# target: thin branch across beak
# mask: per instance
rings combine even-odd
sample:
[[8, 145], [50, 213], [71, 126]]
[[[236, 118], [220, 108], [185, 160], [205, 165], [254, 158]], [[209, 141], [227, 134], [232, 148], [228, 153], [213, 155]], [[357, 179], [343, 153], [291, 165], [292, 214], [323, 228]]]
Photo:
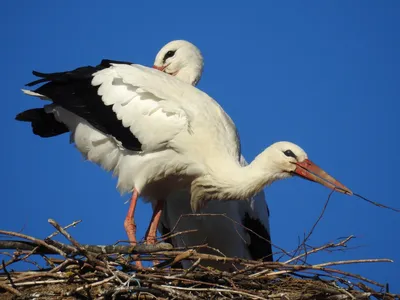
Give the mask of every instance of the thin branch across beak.
[[331, 189], [335, 189], [339, 192], [350, 195], [353, 195], [352, 191], [328, 174], [323, 170], [311, 161], [306, 158], [303, 162], [299, 162], [295, 163], [297, 168], [293, 172], [304, 178], [321, 184]]

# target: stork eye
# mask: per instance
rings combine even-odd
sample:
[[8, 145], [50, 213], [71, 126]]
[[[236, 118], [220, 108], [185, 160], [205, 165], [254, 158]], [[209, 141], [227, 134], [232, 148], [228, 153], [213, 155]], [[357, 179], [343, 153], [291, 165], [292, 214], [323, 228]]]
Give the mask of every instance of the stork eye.
[[164, 57], [163, 62], [164, 62], [169, 58], [174, 56], [176, 51], [173, 51], [171, 50], [167, 52]]
[[291, 150], [287, 150], [283, 152], [286, 156], [295, 158], [296, 160], [297, 158], [297, 157]]

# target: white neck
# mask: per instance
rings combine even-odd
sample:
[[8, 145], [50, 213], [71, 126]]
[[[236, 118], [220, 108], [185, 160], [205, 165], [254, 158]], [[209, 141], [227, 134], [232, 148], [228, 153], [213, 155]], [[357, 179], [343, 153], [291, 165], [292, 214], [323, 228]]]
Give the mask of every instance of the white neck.
[[202, 207], [210, 200], [246, 200], [254, 196], [258, 193], [266, 186], [279, 179], [289, 177], [290, 175], [282, 171], [271, 158], [268, 149], [259, 154], [248, 166], [242, 166], [236, 161], [232, 159], [228, 159], [220, 160], [218, 164], [210, 168], [210, 173], [204, 176], [200, 177], [193, 181], [191, 188], [192, 197], [191, 200], [192, 209], [195, 211]]

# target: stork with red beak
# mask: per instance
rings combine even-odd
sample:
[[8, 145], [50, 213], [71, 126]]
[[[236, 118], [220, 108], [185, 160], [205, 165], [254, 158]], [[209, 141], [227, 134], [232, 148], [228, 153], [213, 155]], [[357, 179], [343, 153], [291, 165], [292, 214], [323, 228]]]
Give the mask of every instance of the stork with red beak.
[[[172, 60], [179, 50], [161, 55], [166, 64], [162, 68], [163, 72], [139, 65], [109, 62], [95, 67], [84, 67], [71, 71], [48, 74], [34, 72], [40, 79], [27, 85], [44, 84], [33, 91], [24, 91], [29, 95], [53, 102], [43, 108], [25, 111], [17, 116], [18, 120], [31, 122], [35, 134], [48, 137], [69, 131], [79, 151], [94, 162], [118, 176], [118, 189], [122, 192], [134, 192], [125, 225], [130, 241], [136, 243], [135, 226], [132, 220], [139, 194], [146, 199], [161, 199], [180, 190], [190, 190], [190, 206], [193, 211], [198, 211], [210, 201], [244, 202], [261, 192], [263, 188], [277, 180], [289, 177], [295, 174], [350, 195], [351, 191], [307, 159], [306, 153], [297, 145], [287, 142], [279, 142], [272, 145], [259, 154], [248, 166], [241, 161], [240, 143], [235, 124], [215, 100], [193, 86], [200, 79], [200, 75], [185, 72], [184, 68], [175, 68]], [[149, 243], [154, 242], [156, 231], [164, 205], [158, 200], [146, 238]], [[49, 123], [55, 127], [48, 128]]]

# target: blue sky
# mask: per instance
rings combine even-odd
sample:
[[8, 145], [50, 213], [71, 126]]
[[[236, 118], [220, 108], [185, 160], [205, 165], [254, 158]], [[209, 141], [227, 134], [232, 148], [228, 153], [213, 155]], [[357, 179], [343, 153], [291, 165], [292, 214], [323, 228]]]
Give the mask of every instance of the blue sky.
[[[400, 207], [397, 194], [398, 172], [400, 167], [399, 142], [400, 55], [400, 1], [298, 1], [230, 2], [229, 7], [214, 1], [196, 2], [197, 6], [187, 1], [167, 2], [121, 1], [114, 5], [109, 1], [84, 2], [26, 1], [6, 1], [0, 13], [2, 44], [0, 48], [2, 93], [1, 129], [2, 188], [3, 196], [0, 229], [19, 231], [43, 238], [53, 231], [46, 219], [53, 218], [65, 225], [80, 218], [84, 222], [70, 232], [82, 243], [105, 244], [126, 238], [122, 223], [128, 207], [124, 202], [129, 196], [120, 196], [115, 187], [115, 179], [95, 165], [84, 161], [68, 140], [68, 135], [43, 140], [32, 134], [28, 125], [14, 121], [14, 116], [23, 110], [41, 105], [41, 101], [21, 95], [20, 88], [32, 79], [31, 70], [54, 72], [97, 63], [103, 58], [132, 61], [150, 66], [159, 48], [172, 39], [187, 39], [199, 47], [205, 57], [205, 69], [199, 87], [220, 102], [236, 123], [240, 132], [244, 156], [250, 161], [268, 145], [279, 140], [293, 141], [305, 149], [311, 159], [355, 192], [392, 206]], [[324, 254], [310, 262], [322, 262], [342, 259], [391, 258], [396, 262], [392, 264], [355, 265], [343, 268], [378, 281], [390, 283], [392, 291], [400, 292], [398, 273], [400, 269], [400, 214], [375, 207], [354, 197], [334, 194], [323, 219], [311, 237], [310, 244], [319, 245], [343, 236], [356, 235], [357, 239], [351, 244], [358, 249]], [[330, 190], [316, 184], [296, 178], [279, 182], [266, 189], [267, 199], [271, 212], [272, 239], [275, 244], [288, 250], [295, 248], [299, 238], [311, 229], [325, 202]], [[143, 236], [151, 215], [149, 206], [142, 203], [138, 209], [139, 236]]]

